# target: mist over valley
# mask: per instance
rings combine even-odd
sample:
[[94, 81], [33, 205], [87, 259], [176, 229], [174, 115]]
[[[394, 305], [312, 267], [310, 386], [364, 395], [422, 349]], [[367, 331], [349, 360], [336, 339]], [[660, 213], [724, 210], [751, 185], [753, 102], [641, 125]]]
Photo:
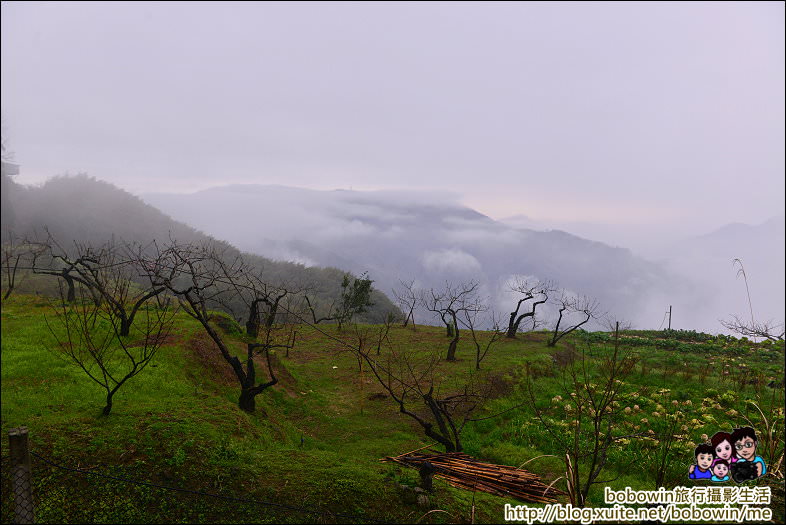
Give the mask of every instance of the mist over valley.
[[[312, 190], [275, 185], [229, 185], [187, 194], [146, 193], [142, 199], [177, 219], [253, 253], [279, 260], [293, 261], [312, 266], [333, 266], [357, 273], [368, 271], [378, 289], [390, 296], [401, 280], [414, 279], [418, 289], [439, 288], [444, 282], [478, 280], [497, 312], [506, 314], [514, 305], [508, 285], [518, 276], [554, 281], [575, 293], [593, 296], [612, 317], [624, 318], [638, 328], [663, 328], [664, 312], [673, 305], [673, 328], [690, 328], [715, 333], [724, 331], [718, 320], [732, 313], [744, 314], [747, 305], [743, 283], [736, 280], [731, 259], [741, 257], [749, 272], [751, 292], [762, 314], [777, 319], [783, 317], [783, 304], [775, 290], [783, 289], [784, 240], [782, 219], [775, 218], [760, 226], [725, 227], [705, 236], [669, 241], [654, 236], [646, 258], [626, 248], [588, 240], [562, 230], [515, 227], [504, 221], [496, 221], [458, 202], [457, 198], [435, 192]], [[419, 312], [419, 322], [436, 322], [427, 312]], [[769, 244], [772, 249], [762, 252], [754, 247]], [[591, 225], [580, 228], [591, 235]]]

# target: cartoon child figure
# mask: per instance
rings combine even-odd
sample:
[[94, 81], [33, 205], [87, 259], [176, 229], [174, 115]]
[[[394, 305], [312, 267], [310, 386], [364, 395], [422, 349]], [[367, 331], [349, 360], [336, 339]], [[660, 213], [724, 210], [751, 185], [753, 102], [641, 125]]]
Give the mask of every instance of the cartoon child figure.
[[733, 446], [734, 441], [733, 441], [730, 433], [724, 432], [716, 432], [711, 438], [711, 442], [715, 457], [714, 463], [722, 459], [727, 462], [727, 467], [736, 462], [738, 459], [736, 452]]
[[757, 439], [756, 434], [754, 429], [750, 427], [736, 428], [731, 435], [731, 442], [734, 443], [735, 450], [738, 457], [738, 462], [753, 462], [756, 470], [756, 478], [760, 477], [767, 472], [766, 465], [762, 457], [756, 455]]
[[711, 481], [716, 482], [725, 482], [729, 480], [729, 465], [727, 460], [723, 459], [719, 459], [714, 462], [712, 468], [712, 472]]
[[695, 457], [696, 463], [689, 468], [689, 479], [710, 479], [712, 475], [711, 467], [714, 459], [714, 449], [710, 444], [702, 443], [697, 446], [695, 450]]

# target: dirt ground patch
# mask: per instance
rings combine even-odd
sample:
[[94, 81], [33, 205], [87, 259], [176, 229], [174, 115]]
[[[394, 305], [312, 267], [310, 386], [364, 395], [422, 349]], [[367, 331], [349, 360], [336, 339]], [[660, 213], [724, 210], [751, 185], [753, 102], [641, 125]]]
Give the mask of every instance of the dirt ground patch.
[[[298, 397], [297, 390], [297, 381], [281, 362], [277, 355], [271, 353], [271, 363], [278, 382], [273, 388], [281, 388], [289, 396], [293, 398]], [[267, 366], [264, 362], [264, 357], [261, 356], [254, 360], [258, 368], [263, 367], [266, 374], [267, 372]]]
[[186, 344], [187, 349], [189, 350], [196, 360], [207, 372], [209, 379], [221, 384], [228, 385], [236, 383], [237, 379], [231, 367], [224, 359], [215, 343], [205, 334], [200, 333], [189, 340]]
[[[205, 334], [200, 333], [188, 341], [187, 347], [196, 360], [207, 372], [210, 380], [223, 385], [238, 386], [238, 380], [230, 364], [226, 362], [216, 344]], [[273, 388], [281, 388], [291, 397], [297, 397], [296, 380], [281, 362], [277, 355], [271, 353], [271, 363], [278, 382]], [[254, 357], [257, 380], [261, 382], [268, 380], [267, 364], [264, 355]], [[244, 352], [246, 345], [242, 345]]]

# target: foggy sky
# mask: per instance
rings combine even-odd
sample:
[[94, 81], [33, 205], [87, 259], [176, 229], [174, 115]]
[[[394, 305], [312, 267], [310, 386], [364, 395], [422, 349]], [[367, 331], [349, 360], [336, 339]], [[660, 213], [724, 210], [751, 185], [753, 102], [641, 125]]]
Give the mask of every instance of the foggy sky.
[[756, 224], [784, 212], [784, 3], [391, 3], [2, 3], [2, 131], [21, 168], [19, 183], [36, 183], [56, 174], [84, 172], [136, 193], [159, 191], [187, 192], [230, 183], [281, 184], [309, 188], [444, 190], [458, 195], [462, 202], [494, 218], [522, 214], [536, 220], [586, 221], [637, 226], [690, 224], [696, 234], [734, 221]]

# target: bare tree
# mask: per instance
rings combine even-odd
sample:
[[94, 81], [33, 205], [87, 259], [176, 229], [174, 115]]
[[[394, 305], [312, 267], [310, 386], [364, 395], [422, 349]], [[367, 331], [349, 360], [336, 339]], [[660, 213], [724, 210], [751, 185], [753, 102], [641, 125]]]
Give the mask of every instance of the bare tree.
[[6, 235], [6, 240], [3, 244], [2, 249], [2, 269], [5, 276], [4, 282], [5, 288], [5, 292], [3, 295], [3, 300], [8, 299], [18, 283], [24, 271], [29, 270], [35, 257], [35, 252], [31, 246], [22, 240], [18, 238], [9, 230]]
[[57, 353], [80, 368], [106, 392], [103, 414], [109, 416], [113, 405], [113, 397], [122, 386], [146, 368], [170, 333], [176, 309], [169, 298], [158, 295], [149, 297], [141, 310], [142, 322], [135, 323], [133, 334], [121, 334], [123, 320], [117, 315], [117, 311], [106, 302], [98, 304], [91, 297], [87, 297], [85, 288], [79, 287], [79, 299], [68, 300], [67, 293], [60, 282], [60, 300], [53, 304], [56, 322], [61, 326], [58, 330], [46, 320], [48, 328], [58, 341]]
[[235, 293], [231, 295], [231, 300], [226, 301], [220, 296], [216, 299], [227, 311], [231, 312], [239, 323], [244, 323], [246, 335], [252, 338], [258, 338], [261, 326], [268, 330], [272, 329], [280, 316], [280, 310], [290, 311], [288, 307], [281, 308], [283, 301], [301, 291], [292, 283], [276, 285], [265, 282], [262, 278], [261, 271], [255, 271], [250, 268], [245, 268], [238, 271], [232, 271], [225, 265], [225, 281], [230, 284]]
[[378, 359], [374, 358], [360, 348], [360, 354], [378, 382], [398, 405], [400, 412], [415, 420], [423, 429], [426, 435], [443, 445], [447, 452], [462, 451], [461, 432], [473, 413], [483, 405], [488, 398], [488, 383], [481, 381], [477, 373], [471, 373], [464, 378], [451, 383], [443, 379], [438, 372], [439, 355], [435, 353], [419, 355], [409, 350], [391, 350]]
[[322, 322], [333, 321], [337, 318], [334, 312], [335, 308], [335, 301], [332, 301], [330, 305], [326, 309], [326, 314], [318, 317], [317, 311], [321, 310], [325, 312], [325, 308], [320, 305], [317, 301], [311, 298], [309, 293], [307, 291], [303, 297], [308, 310], [311, 315], [311, 322], [313, 325], [317, 325]]
[[381, 348], [384, 342], [390, 343], [388, 336], [391, 327], [393, 323], [397, 319], [397, 315], [392, 312], [388, 312], [376, 333], [376, 343], [377, 355], [381, 355]]
[[365, 352], [363, 350], [372, 343], [376, 348], [376, 355], [380, 355], [384, 343], [390, 344], [391, 342], [388, 336], [393, 323], [398, 321], [398, 317], [396, 313], [392, 312], [388, 312], [383, 318], [381, 323], [374, 327], [361, 328], [358, 324], [354, 326], [354, 331], [356, 346], [343, 342], [349, 351], [355, 352], [360, 363], [361, 359], [361, 354]]
[[421, 303], [425, 309], [438, 315], [446, 327], [447, 336], [451, 338], [448, 348], [446, 360], [451, 361], [456, 361], [455, 354], [459, 338], [458, 316], [467, 311], [478, 311], [482, 309], [477, 296], [478, 283], [473, 281], [456, 285], [446, 282], [444, 289], [438, 291], [432, 288], [421, 295]]
[[121, 336], [129, 335], [131, 326], [138, 311], [153, 297], [163, 292], [165, 288], [161, 286], [153, 286], [141, 265], [144, 249], [141, 245], [118, 243], [113, 239], [97, 247], [84, 243], [75, 242], [69, 254], [50, 234], [47, 241], [30, 243], [33, 251], [32, 269], [34, 273], [53, 275], [63, 278], [67, 285], [66, 301], [72, 302], [75, 297], [75, 282], [87, 287], [95, 304], [106, 302], [118, 321]]
[[[602, 316], [598, 313], [599, 309], [599, 305], [596, 300], [584, 296], [580, 297], [563, 292], [558, 304], [558, 316], [551, 340], [548, 342], [548, 346], [553, 347], [562, 338], [587, 323], [590, 319]], [[566, 329], [564, 326], [561, 331], [560, 324], [570, 316], [571, 322]], [[575, 318], [579, 318], [584, 317], [580, 321], [576, 322]]]
[[89, 281], [85, 280], [78, 272], [78, 268], [85, 260], [93, 256], [90, 252], [84, 253], [89, 247], [85, 245], [75, 245], [75, 254], [71, 254], [58, 243], [51, 235], [47, 234], [47, 241], [26, 241], [31, 247], [32, 259], [30, 268], [34, 274], [52, 275], [63, 279], [67, 287], [64, 299], [68, 302], [76, 301], [76, 284], [80, 284], [88, 288], [95, 303], [100, 303], [100, 296]]
[[400, 279], [401, 288], [392, 290], [395, 300], [401, 311], [405, 313], [403, 324], [405, 328], [411, 320], [413, 330], [417, 329], [416, 328], [414, 317], [414, 312], [418, 303], [418, 295], [414, 288], [414, 280], [405, 281]]
[[[506, 335], [509, 338], [515, 338], [519, 330], [521, 322], [526, 318], [531, 318], [533, 322], [533, 328], [535, 324], [535, 315], [537, 306], [547, 302], [550, 294], [557, 290], [555, 286], [551, 281], [544, 281], [532, 282], [528, 280], [518, 278], [509, 288], [519, 296], [515, 309], [510, 314]], [[521, 309], [528, 301], [532, 301], [529, 305], [531, 310], [519, 313]]]
[[148, 300], [164, 291], [165, 287], [153, 284], [152, 280], [141, 265], [145, 250], [142, 246], [134, 244], [117, 244], [113, 239], [94, 250], [90, 245], [75, 244], [79, 257], [74, 269], [91, 290], [94, 290], [113, 312], [119, 323], [121, 336], [129, 335], [131, 326], [139, 310]]
[[615, 316], [606, 314], [608, 315], [603, 316], [602, 319], [604, 327], [608, 329], [609, 332], [613, 332], [622, 331], [632, 330], [634, 326], [631, 321], [615, 317]]
[[485, 320], [490, 329], [486, 334], [481, 334], [477, 327], [484, 321], [480, 317], [481, 312], [486, 313], [486, 308], [463, 311], [459, 321], [470, 333], [471, 338], [476, 350], [475, 363], [476, 361], [476, 370], [480, 370], [480, 366], [482, 361], [487, 355], [493, 346], [503, 337], [504, 333], [501, 328], [499, 318], [494, 311], [489, 312]]
[[[198, 321], [208, 335], [214, 342], [225, 361], [230, 365], [241, 387], [241, 391], [238, 403], [241, 409], [248, 412], [255, 412], [255, 397], [278, 382], [272, 365], [271, 351], [278, 348], [291, 349], [294, 345], [294, 330], [278, 330], [271, 321], [260, 329], [251, 318], [260, 312], [251, 305], [265, 295], [267, 290], [259, 287], [259, 280], [247, 278], [254, 270], [245, 264], [241, 256], [227, 257], [213, 245], [182, 245], [172, 242], [153, 259], [149, 260], [146, 265], [156, 285], [164, 286], [178, 297], [185, 312]], [[251, 340], [246, 343], [245, 363], [231, 353], [229, 345], [217, 328], [211, 324], [211, 307], [228, 303], [231, 297], [245, 303], [247, 335]], [[257, 383], [255, 357], [264, 356], [270, 380]], [[251, 330], [252, 334], [248, 334], [248, 326], [257, 327]], [[241, 294], [238, 290], [248, 290], [249, 294]]]
[[729, 320], [720, 320], [721, 324], [727, 329], [745, 337], [758, 337], [765, 338], [771, 341], [783, 341], [785, 332], [783, 323], [777, 324], [771, 321], [764, 322], [744, 321], [735, 315]]

